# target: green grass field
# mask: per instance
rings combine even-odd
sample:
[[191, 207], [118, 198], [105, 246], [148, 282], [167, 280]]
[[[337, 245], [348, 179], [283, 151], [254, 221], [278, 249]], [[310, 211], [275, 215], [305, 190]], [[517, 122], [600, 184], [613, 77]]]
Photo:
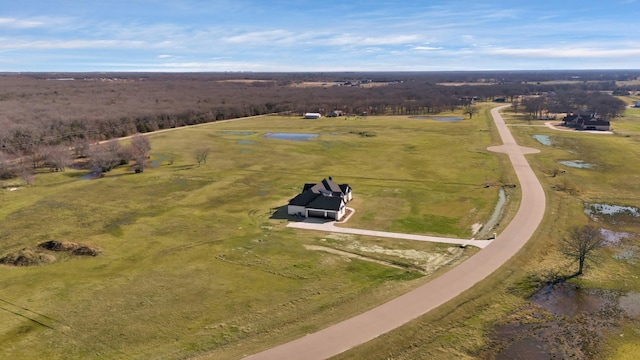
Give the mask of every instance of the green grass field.
[[[303, 184], [330, 176], [353, 187], [355, 200], [349, 205], [358, 210], [347, 226], [390, 231], [462, 237], [472, 237], [472, 226], [488, 219], [497, 200], [499, 184], [514, 182], [503, 158], [485, 150], [498, 142], [485, 111], [476, 117], [455, 123], [394, 117], [371, 117], [304, 120], [294, 117], [265, 117], [206, 125], [150, 135], [152, 147], [150, 164], [142, 175], [123, 169], [114, 170], [101, 179], [83, 180], [81, 171], [37, 174], [34, 186], [22, 187], [16, 182], [4, 182], [0, 200], [0, 257], [23, 249], [32, 250], [45, 240], [69, 241], [98, 247], [102, 253], [95, 258], [52, 253], [58, 260], [52, 264], [28, 267], [0, 266], [0, 358], [32, 359], [49, 358], [141, 358], [172, 359], [201, 355], [212, 358], [237, 358], [300, 336], [363, 311], [424, 283], [429, 278], [409, 267], [405, 270], [323, 252], [306, 250], [304, 245], [319, 245], [345, 249], [352, 242], [394, 249], [413, 249], [429, 254], [447, 254], [449, 246], [361, 237], [332, 238], [327, 234], [285, 228], [286, 221], [271, 214], [299, 192]], [[316, 133], [317, 139], [301, 142], [264, 138], [267, 132]], [[204, 145], [212, 148], [207, 163], [197, 167], [193, 152]], [[386, 255], [385, 260], [405, 264], [408, 260]], [[467, 248], [456, 262], [476, 252]], [[517, 202], [516, 191], [510, 196]]]
[[[559, 252], [558, 243], [571, 226], [585, 224], [590, 220], [584, 212], [585, 203], [604, 203], [640, 207], [640, 168], [636, 165], [640, 151], [640, 113], [635, 109], [628, 109], [624, 116], [611, 123], [617, 134], [612, 135], [554, 131], [545, 127], [541, 121], [526, 122], [523, 116], [507, 112], [504, 117], [519, 144], [540, 149], [542, 153], [528, 156], [529, 161], [541, 180], [547, 196], [547, 212], [542, 225], [534, 236], [521, 251], [496, 273], [452, 301], [403, 327], [336, 357], [340, 359], [366, 358], [373, 359], [467, 359], [481, 357], [495, 326], [511, 319], [532, 321], [520, 311], [528, 307], [527, 299], [535, 289], [527, 281], [528, 275], [539, 275], [555, 268], [569, 274], [575, 270]], [[631, 260], [614, 258], [621, 253], [621, 247], [606, 247], [598, 251], [598, 263], [588, 268], [582, 278], [571, 280], [581, 287], [612, 290], [623, 294], [640, 290], [640, 265], [637, 251]], [[623, 317], [619, 328], [607, 328], [600, 348], [593, 358], [630, 359], [638, 355], [640, 340], [640, 328], [636, 319]], [[640, 223], [636, 218], [622, 217], [601, 217], [596, 224], [609, 230], [629, 232], [633, 236], [624, 242], [629, 248], [637, 249], [640, 244]], [[589, 169], [572, 168], [557, 163], [565, 160], [581, 160], [594, 166]], [[534, 139], [532, 135], [548, 135], [552, 146], [546, 146]], [[561, 170], [553, 177], [554, 169]]]

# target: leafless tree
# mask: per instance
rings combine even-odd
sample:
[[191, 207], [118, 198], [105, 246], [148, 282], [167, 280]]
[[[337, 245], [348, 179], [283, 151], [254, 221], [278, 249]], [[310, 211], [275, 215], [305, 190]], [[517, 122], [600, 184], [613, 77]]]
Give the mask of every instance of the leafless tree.
[[603, 238], [601, 233], [598, 228], [592, 225], [585, 225], [583, 226], [575, 226], [569, 231], [568, 236], [563, 238], [560, 244], [562, 253], [573, 261], [578, 263], [578, 271], [572, 276], [577, 276], [582, 275], [586, 262], [593, 261], [594, 251], [603, 245]]
[[211, 150], [207, 147], [202, 147], [197, 149], [196, 149], [194, 153], [194, 156], [199, 167], [202, 164], [206, 164], [208, 156]]
[[3, 152], [0, 152], [0, 179], [8, 179], [13, 177], [16, 176], [14, 162], [11, 157]]
[[31, 145], [29, 149], [28, 156], [30, 157], [32, 164], [34, 170], [42, 167], [45, 165], [47, 158], [48, 147], [41, 145]]
[[47, 162], [52, 169], [56, 171], [65, 171], [66, 166], [68, 166], [71, 162], [71, 157], [70, 150], [66, 146], [60, 145], [56, 145], [48, 148], [46, 152], [46, 158]]
[[18, 171], [23, 180], [26, 184], [27, 185], [32, 185], [35, 177], [34, 172], [32, 168], [32, 165], [28, 162], [31, 161], [25, 158], [26, 157], [22, 157], [18, 159], [17, 163]]
[[470, 105], [465, 108], [465, 114], [469, 115], [469, 118], [472, 119], [473, 115], [478, 113], [478, 112], [477, 108]]
[[90, 150], [90, 145], [89, 140], [85, 137], [76, 137], [71, 140], [70, 145], [73, 149], [76, 157], [78, 158], [82, 158], [87, 157]]
[[89, 150], [88, 156], [90, 159], [90, 164], [91, 172], [95, 175], [101, 175], [102, 173], [110, 171], [112, 167], [113, 159], [112, 155], [108, 152], [105, 146], [101, 145], [96, 145]]
[[134, 159], [136, 163], [136, 172], [144, 172], [144, 165], [148, 157], [148, 152], [150, 151], [151, 147], [149, 139], [145, 136], [141, 134], [136, 134], [131, 137], [131, 152]]

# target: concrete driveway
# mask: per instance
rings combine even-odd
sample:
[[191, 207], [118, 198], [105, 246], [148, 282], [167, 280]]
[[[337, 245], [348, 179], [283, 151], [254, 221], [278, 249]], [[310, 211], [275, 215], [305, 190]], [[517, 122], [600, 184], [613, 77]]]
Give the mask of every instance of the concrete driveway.
[[308, 219], [302, 222], [291, 222], [286, 226], [292, 228], [339, 233], [359, 235], [400, 239], [451, 244], [466, 246], [475, 246], [480, 248], [484, 248], [490, 244], [493, 240], [460, 239], [410, 234], [378, 231], [341, 227], [335, 226], [336, 221], [314, 221], [314, 219]]
[[327, 359], [371, 340], [404, 324], [432, 310], [457, 296], [494, 272], [515, 254], [533, 235], [541, 221], [545, 212], [546, 200], [542, 186], [525, 158], [525, 154], [532, 154], [538, 150], [518, 146], [498, 111], [510, 104], [492, 109], [491, 113], [504, 145], [490, 148], [491, 150], [507, 154], [513, 166], [519, 182], [522, 194], [519, 208], [514, 218], [505, 229], [492, 243], [464, 262], [442, 275], [410, 292], [368, 311], [314, 333], [251, 356], [246, 359], [298, 360]]

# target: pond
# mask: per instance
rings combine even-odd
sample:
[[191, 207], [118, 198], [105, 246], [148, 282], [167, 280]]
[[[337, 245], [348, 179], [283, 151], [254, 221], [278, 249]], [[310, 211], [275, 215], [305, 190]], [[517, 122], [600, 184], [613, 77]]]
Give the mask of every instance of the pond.
[[551, 143], [550, 136], [546, 135], [533, 135], [532, 137], [536, 140], [542, 144], [546, 146], [551, 146]]
[[255, 142], [247, 140], [241, 140], [237, 141], [237, 144], [244, 145], [251, 145], [255, 144]]
[[575, 168], [579, 168], [584, 169], [592, 168], [593, 166], [592, 164], [584, 163], [584, 161], [580, 160], [573, 160], [571, 161], [560, 161], [557, 163], [567, 166]]
[[464, 117], [454, 116], [424, 116], [421, 115], [417, 116], [409, 116], [409, 118], [416, 119], [426, 119], [439, 121], [444, 122], [455, 122], [464, 120]]
[[320, 136], [317, 134], [295, 133], [265, 133], [264, 137], [272, 139], [284, 140], [301, 141], [305, 141]]

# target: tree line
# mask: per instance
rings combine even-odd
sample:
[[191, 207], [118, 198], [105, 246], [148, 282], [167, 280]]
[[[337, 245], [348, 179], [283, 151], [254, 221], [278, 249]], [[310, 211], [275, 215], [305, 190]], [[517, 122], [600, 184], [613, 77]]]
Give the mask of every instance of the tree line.
[[[617, 81], [639, 77], [640, 73], [606, 72], [443, 72], [424, 73], [381, 72], [377, 73], [292, 73], [128, 74], [0, 74], [0, 163], [0, 176], [9, 176], [17, 171], [1, 173], [14, 159], [29, 157], [32, 168], [53, 164], [52, 168], [64, 169], [52, 159], [64, 148], [74, 148], [76, 156], [88, 156], [89, 144], [139, 133], [241, 117], [275, 113], [296, 116], [308, 112], [326, 113], [338, 109], [347, 114], [396, 115], [429, 114], [468, 108], [471, 102], [503, 98], [514, 102], [521, 94], [528, 97], [523, 107], [535, 114], [556, 109], [591, 109], [602, 115], [616, 116], [620, 109], [610, 105], [612, 97], [601, 92], [615, 90]], [[563, 83], [550, 80], [582, 78], [583, 82]], [[539, 94], [556, 94], [553, 98]]]
[[[592, 114], [597, 115], [603, 119], [610, 120], [621, 115], [624, 111], [627, 103], [606, 93], [600, 92], [590, 92], [582, 90], [570, 90], [568, 91], [547, 93], [542, 96], [528, 97], [522, 100], [522, 110], [528, 113], [531, 117], [540, 118], [551, 113], [563, 113]], [[512, 105], [517, 108], [519, 104]]]

